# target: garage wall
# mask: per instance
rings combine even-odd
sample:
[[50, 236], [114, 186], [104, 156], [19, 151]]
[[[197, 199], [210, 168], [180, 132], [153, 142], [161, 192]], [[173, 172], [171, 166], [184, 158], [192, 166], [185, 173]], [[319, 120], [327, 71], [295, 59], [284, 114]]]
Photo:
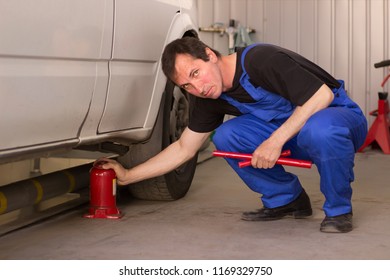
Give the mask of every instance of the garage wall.
[[[348, 93], [362, 108], [367, 116], [369, 112], [377, 108], [377, 92], [382, 90], [380, 84], [387, 73], [386, 69], [374, 69], [373, 64], [385, 59], [390, 59], [389, 43], [390, 31], [390, 0], [198, 0], [199, 16], [199, 25], [204, 28], [217, 23], [228, 25], [230, 19], [234, 19], [243, 26], [253, 28], [257, 32], [250, 35], [253, 41], [277, 44], [295, 51], [317, 63], [337, 78], [345, 80]], [[200, 32], [200, 38], [226, 55], [228, 52], [228, 37], [213, 33]], [[373, 121], [373, 117], [368, 117], [370, 125]]]

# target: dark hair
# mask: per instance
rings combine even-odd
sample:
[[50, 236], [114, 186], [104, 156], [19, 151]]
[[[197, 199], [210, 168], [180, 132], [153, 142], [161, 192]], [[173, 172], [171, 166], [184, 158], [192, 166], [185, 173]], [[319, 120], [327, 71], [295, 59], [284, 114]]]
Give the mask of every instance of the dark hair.
[[221, 54], [217, 51], [209, 47], [197, 38], [193, 37], [182, 37], [184, 38], [177, 39], [169, 43], [165, 48], [161, 59], [162, 63], [162, 69], [164, 73], [169, 79], [173, 80], [175, 72], [175, 63], [177, 54], [188, 54], [197, 59], [201, 59], [204, 61], [209, 61], [209, 57], [206, 53], [206, 48], [210, 49], [218, 56], [216, 57], [221, 57]]

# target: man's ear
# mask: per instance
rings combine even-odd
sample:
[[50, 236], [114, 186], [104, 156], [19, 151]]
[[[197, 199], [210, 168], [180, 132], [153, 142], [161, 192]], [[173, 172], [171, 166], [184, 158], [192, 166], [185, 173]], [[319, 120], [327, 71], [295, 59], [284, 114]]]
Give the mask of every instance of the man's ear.
[[212, 62], [216, 62], [218, 59], [218, 57], [216, 55], [210, 48], [206, 47], [205, 51], [208, 56], [210, 61]]

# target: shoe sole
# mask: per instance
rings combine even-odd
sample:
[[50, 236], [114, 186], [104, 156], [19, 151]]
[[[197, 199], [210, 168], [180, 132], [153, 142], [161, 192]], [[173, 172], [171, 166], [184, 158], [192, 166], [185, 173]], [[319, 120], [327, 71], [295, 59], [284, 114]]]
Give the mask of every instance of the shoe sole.
[[347, 233], [353, 230], [353, 228], [343, 229], [338, 229], [337, 227], [330, 225], [320, 226], [320, 231], [326, 233]]
[[352, 231], [352, 229], [344, 230], [338, 230], [335, 228], [330, 229], [328, 228], [320, 228], [320, 231], [324, 233], [347, 233]]
[[242, 216], [241, 219], [247, 221], [268, 221], [277, 220], [285, 218], [287, 218], [302, 219], [310, 217], [312, 214], [312, 209], [308, 209], [306, 210], [301, 210], [295, 211], [291, 213], [286, 213], [286, 214], [282, 216], [278, 216], [272, 217], [273, 216], [263, 217], [258, 217], [255, 212], [253, 215], [249, 214], [246, 216]]
[[320, 231], [326, 233], [347, 233], [353, 230], [352, 218], [352, 214], [345, 214], [343, 215], [337, 216], [333, 218], [325, 217], [320, 226]]

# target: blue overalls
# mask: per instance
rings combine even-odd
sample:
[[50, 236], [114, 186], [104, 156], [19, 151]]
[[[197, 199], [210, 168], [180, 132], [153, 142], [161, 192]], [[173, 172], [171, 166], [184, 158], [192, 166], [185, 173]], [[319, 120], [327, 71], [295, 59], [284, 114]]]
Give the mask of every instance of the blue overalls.
[[[329, 107], [318, 112], [311, 116], [298, 134], [286, 143], [283, 149], [291, 149], [291, 158], [311, 160], [316, 165], [320, 175], [320, 189], [326, 198], [323, 207], [326, 215], [330, 217], [352, 212], [351, 198], [352, 194], [351, 183], [354, 179], [353, 169], [355, 153], [364, 142], [367, 132], [367, 121], [359, 107], [346, 94], [343, 81], [339, 81], [342, 85], [338, 88], [332, 89], [335, 98]], [[241, 103], [222, 92], [221, 97], [239, 110], [242, 115], [226, 121], [217, 130], [212, 140], [218, 150], [251, 153], [290, 117], [294, 110], [293, 104], [281, 96], [268, 91], [260, 87], [255, 87], [250, 83], [249, 78], [244, 66], [245, 55], [255, 45], [251, 45], [244, 50], [241, 59], [243, 73], [240, 79], [240, 84], [256, 102], [252, 103]], [[297, 176], [285, 171], [282, 165], [276, 165], [270, 169], [259, 169], [251, 167], [239, 168], [237, 159], [227, 159], [228, 162], [241, 178], [253, 191], [262, 194], [261, 199], [265, 207], [272, 208], [286, 205], [296, 199], [302, 191], [302, 187]]]

